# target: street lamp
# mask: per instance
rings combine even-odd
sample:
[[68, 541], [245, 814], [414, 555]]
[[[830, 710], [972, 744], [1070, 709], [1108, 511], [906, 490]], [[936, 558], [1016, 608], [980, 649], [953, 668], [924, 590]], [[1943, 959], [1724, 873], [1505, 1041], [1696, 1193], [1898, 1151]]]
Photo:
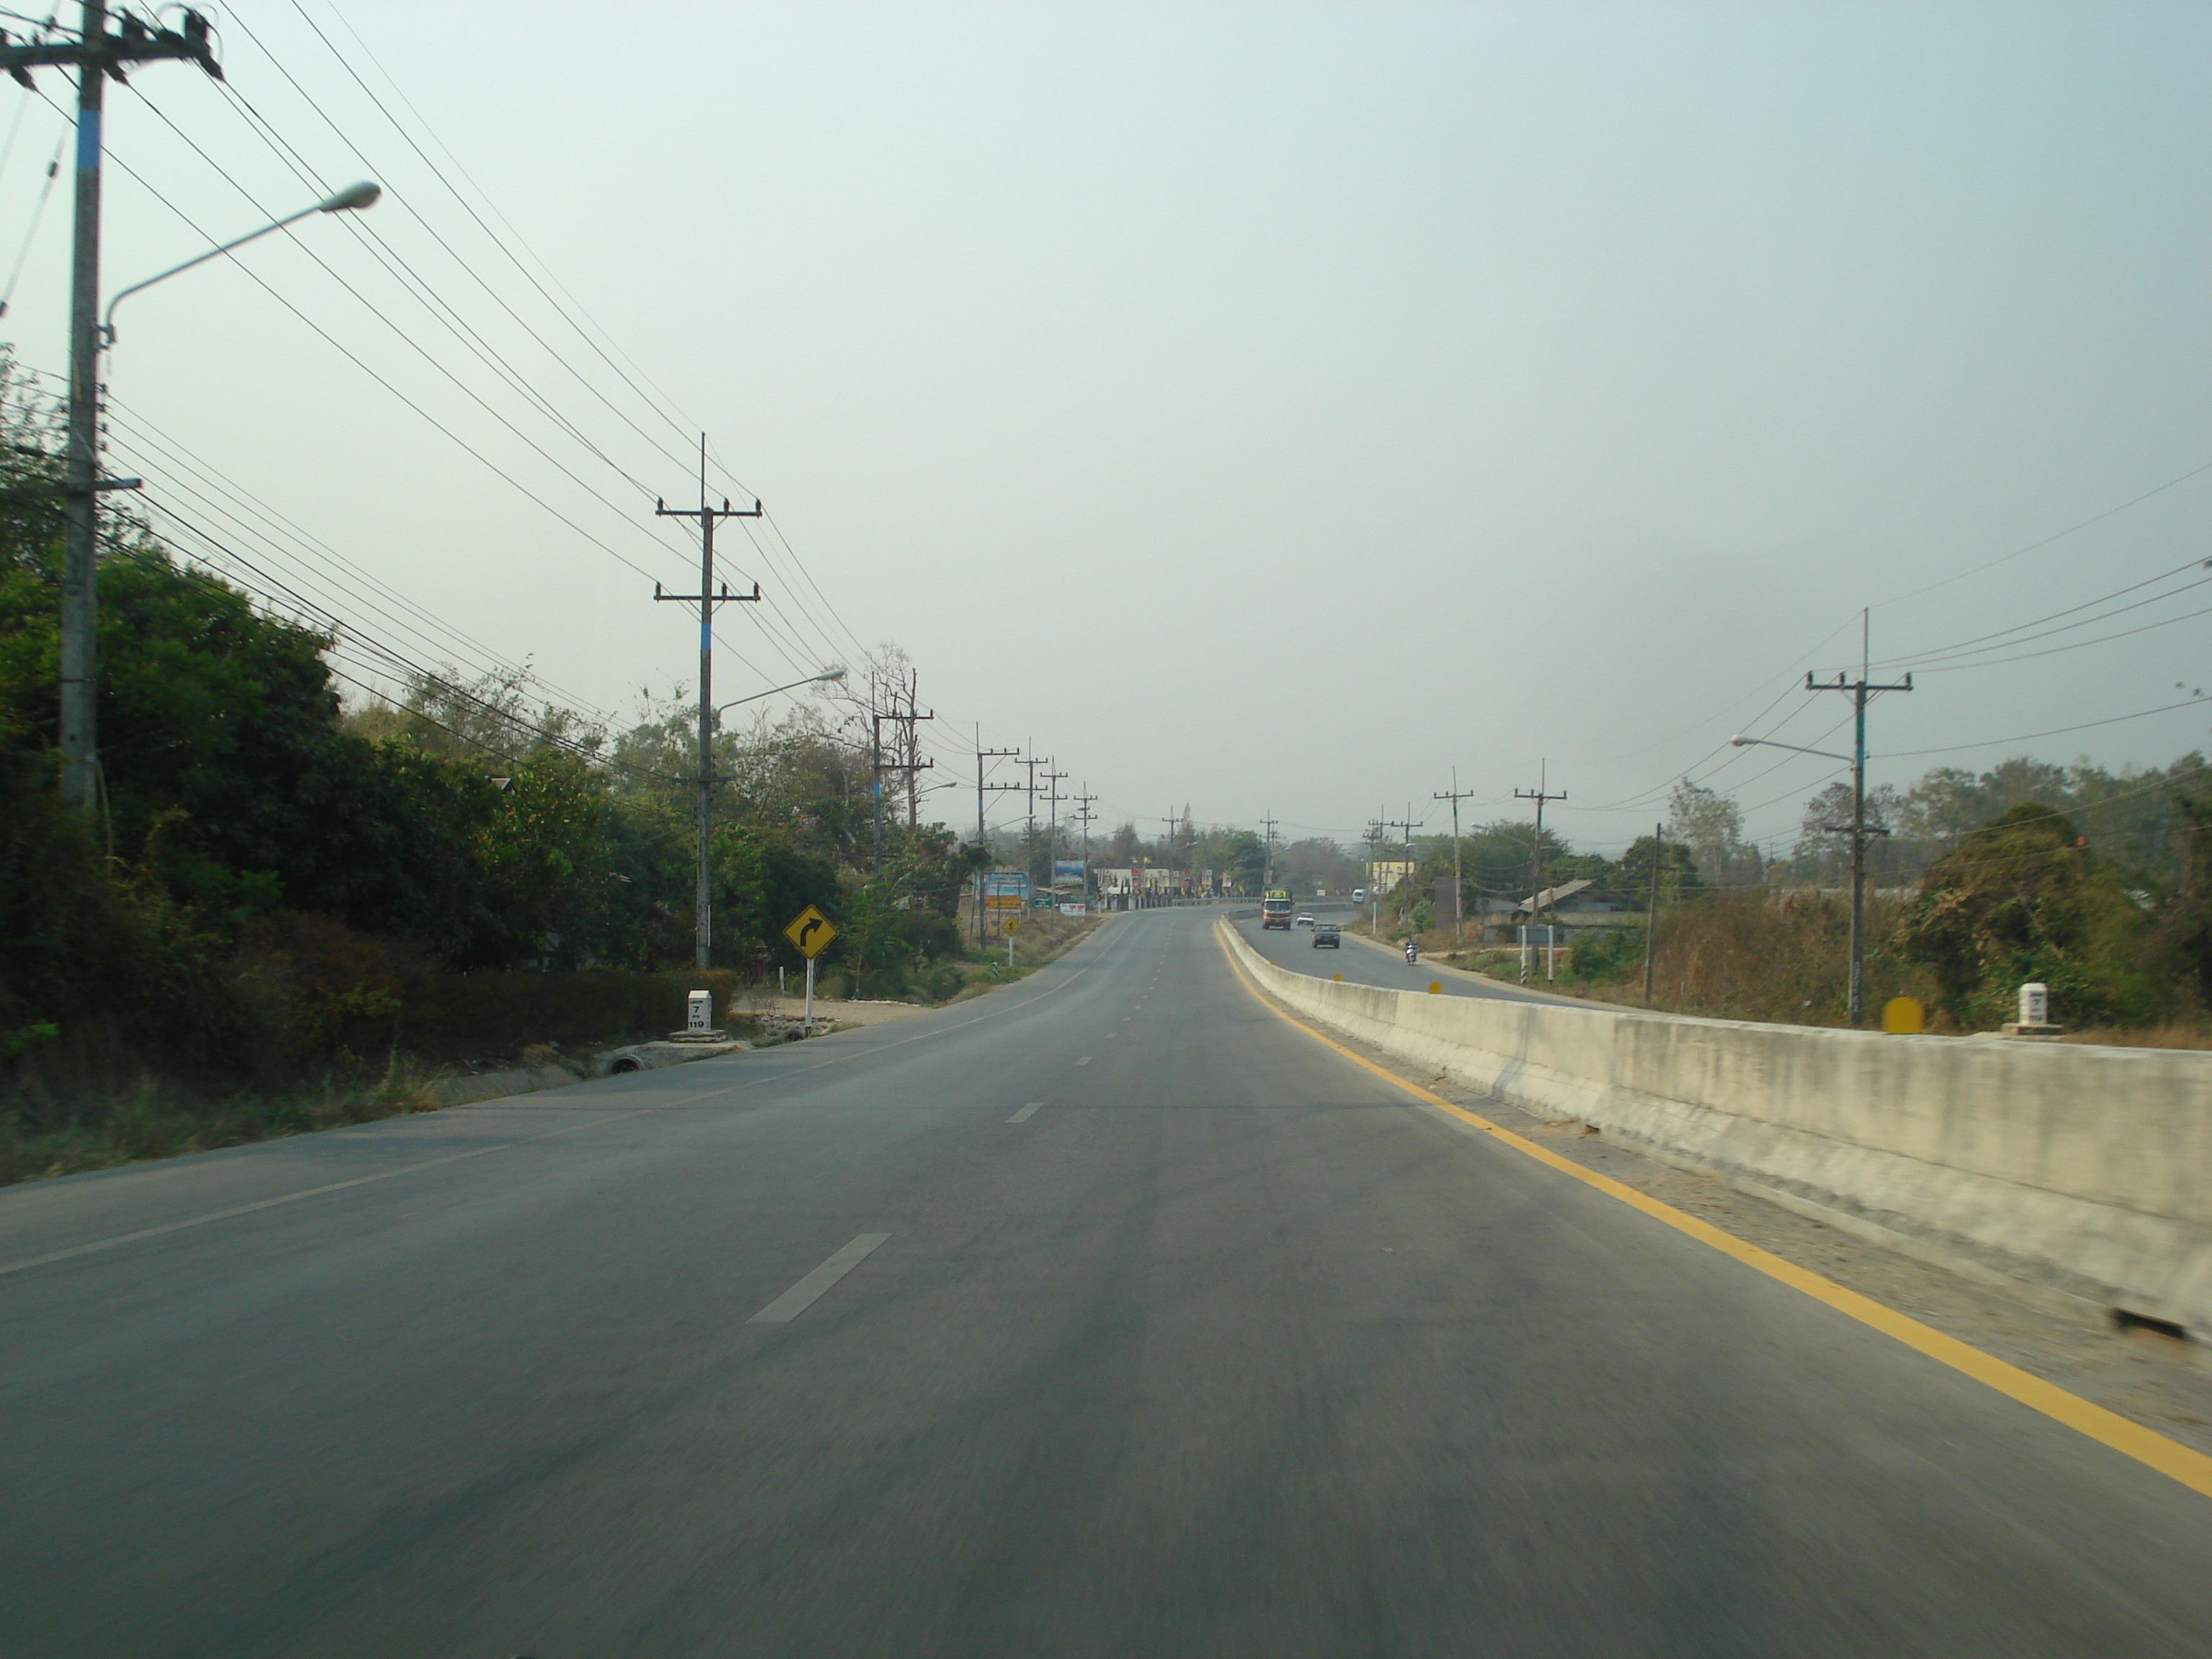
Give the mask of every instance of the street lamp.
[[799, 681], [759, 692], [716, 706], [713, 712], [718, 721], [720, 714], [725, 709], [796, 689], [807, 684], [842, 681], [848, 671], [842, 665], [828, 669], [820, 673]]
[[114, 311], [122, 300], [197, 265], [233, 252], [247, 243], [315, 214], [366, 210], [374, 205], [382, 194], [380, 185], [363, 180], [319, 202], [212, 249], [118, 292], [111, 299], [103, 317], [101, 333], [102, 343], [112, 348], [116, 337], [113, 324]]
[[847, 672], [841, 665], [796, 682], [772, 688], [702, 711], [699, 742], [701, 775], [696, 781], [696, 837], [695, 966], [704, 971], [710, 964], [712, 931], [711, 886], [709, 877], [709, 829], [713, 778], [711, 763], [710, 722], [717, 726], [722, 710], [814, 684], [841, 681]]
[[[1851, 826], [1851, 904], [1850, 923], [1849, 1013], [1850, 1024], [1856, 1028], [1863, 1024], [1863, 905], [1865, 870], [1864, 850], [1869, 832], [1865, 825], [1864, 750], [1862, 745], [1850, 756], [1737, 734], [1729, 740], [1733, 746], [1770, 746], [1840, 761], [1852, 768], [1853, 816]], [[1834, 830], [1843, 826], [1826, 826]], [[1887, 834], [1885, 830], [1870, 833]]]
[[[365, 182], [118, 292], [109, 302], [103, 321], [96, 325], [99, 191], [99, 88], [105, 76], [98, 68], [81, 70], [80, 158], [78, 177], [77, 254], [72, 307], [68, 481], [59, 492], [70, 498], [64, 541], [63, 599], [60, 623], [59, 744], [62, 755], [60, 788], [64, 803], [84, 810], [94, 805], [98, 762], [96, 496], [108, 488], [137, 488], [134, 481], [100, 481], [98, 476], [99, 353], [114, 343], [113, 313], [122, 299], [313, 213], [366, 209], [381, 194], [379, 185]], [[204, 37], [205, 24], [187, 13], [187, 33], [196, 26]], [[86, 50], [90, 52], [96, 34], [88, 22]], [[102, 14], [96, 6], [86, 13], [95, 22]]]

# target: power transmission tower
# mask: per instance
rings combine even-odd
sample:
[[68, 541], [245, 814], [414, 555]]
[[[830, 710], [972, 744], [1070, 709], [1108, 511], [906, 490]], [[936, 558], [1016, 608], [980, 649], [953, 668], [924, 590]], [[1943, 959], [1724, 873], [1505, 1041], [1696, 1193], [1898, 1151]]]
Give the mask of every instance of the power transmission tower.
[[706, 438], [701, 435], [701, 500], [696, 509], [669, 509], [657, 498], [655, 516], [696, 519], [700, 526], [702, 567], [700, 593], [694, 595], [669, 594], [656, 581], [654, 600], [698, 605], [700, 618], [696, 825], [695, 968], [703, 970], [710, 966], [713, 927], [709, 860], [711, 793], [714, 782], [712, 749], [714, 709], [712, 699], [712, 622], [714, 611], [721, 603], [758, 603], [762, 596], [757, 582], [750, 594], [732, 593], [725, 584], [718, 587], [714, 572], [714, 529], [721, 519], [763, 516], [759, 500], [750, 510], [732, 509], [726, 497], [720, 509], [708, 506], [705, 492]]
[[1475, 792], [1457, 790], [1456, 769], [1453, 768], [1452, 787], [1449, 792], [1432, 792], [1432, 799], [1448, 799], [1451, 803], [1454, 860], [1454, 917], [1455, 938], [1458, 944], [1464, 946], [1463, 899], [1463, 884], [1459, 808], [1460, 802], [1471, 797]]
[[70, 358], [64, 483], [10, 493], [17, 498], [61, 495], [66, 509], [60, 624], [59, 704], [60, 795], [66, 806], [89, 811], [99, 799], [97, 709], [97, 495], [104, 490], [138, 488], [137, 480], [101, 479], [98, 462], [100, 340], [99, 307], [104, 88], [109, 76], [122, 81], [125, 66], [160, 60], [190, 61], [219, 81], [223, 75], [211, 52], [208, 21], [198, 11], [185, 10], [179, 30], [152, 29], [135, 17], [123, 16], [117, 33], [108, 33], [106, 6], [99, 0], [83, 0], [77, 40], [17, 45], [0, 32], [0, 64], [25, 87], [35, 90], [31, 68], [73, 65], [78, 82], [74, 244], [70, 302]]
[[[1532, 941], [1539, 908], [1538, 901], [1543, 895], [1540, 880], [1542, 823], [1544, 805], [1549, 800], [1567, 799], [1566, 792], [1547, 793], [1547, 762], [1540, 759], [1540, 785], [1536, 793], [1515, 789], [1514, 798], [1535, 801], [1535, 827], [1531, 860], [1531, 894], [1528, 927], [1530, 931], [1524, 934], [1524, 942]], [[1527, 985], [1530, 969], [1530, 952], [1525, 949], [1522, 953], [1520, 983]]]
[[1812, 673], [1807, 673], [1807, 690], [1843, 690], [1852, 697], [1855, 719], [1855, 738], [1853, 752], [1853, 816], [1851, 824], [1825, 826], [1832, 834], [1848, 830], [1851, 837], [1851, 902], [1850, 932], [1849, 1019], [1854, 1028], [1863, 1022], [1863, 921], [1866, 843], [1870, 836], [1887, 836], [1887, 828], [1869, 830], [1865, 822], [1866, 707], [1870, 696], [1882, 692], [1913, 690], [1910, 673], [1899, 684], [1870, 684], [1868, 676], [1868, 637], [1863, 630], [1863, 671], [1857, 680], [1849, 680], [1839, 672], [1833, 681], [1816, 683]]

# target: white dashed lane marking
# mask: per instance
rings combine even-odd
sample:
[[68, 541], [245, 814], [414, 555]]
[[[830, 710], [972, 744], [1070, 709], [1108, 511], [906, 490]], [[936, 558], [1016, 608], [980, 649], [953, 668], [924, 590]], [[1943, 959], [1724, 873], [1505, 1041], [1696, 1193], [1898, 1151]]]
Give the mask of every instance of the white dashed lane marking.
[[793, 1321], [838, 1282], [891, 1236], [887, 1233], [866, 1233], [859, 1235], [751, 1317], [750, 1323], [781, 1323]]

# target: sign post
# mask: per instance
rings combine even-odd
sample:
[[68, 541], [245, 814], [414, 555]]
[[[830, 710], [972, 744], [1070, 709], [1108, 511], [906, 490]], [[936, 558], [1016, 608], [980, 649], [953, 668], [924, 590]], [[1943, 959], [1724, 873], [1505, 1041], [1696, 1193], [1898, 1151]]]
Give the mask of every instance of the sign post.
[[1010, 970], [1014, 964], [1015, 936], [1020, 929], [1022, 923], [1018, 915], [1008, 915], [1000, 924], [1007, 939], [1008, 959], [1007, 965]]
[[783, 929], [784, 934], [805, 959], [805, 982], [803, 1020], [805, 1030], [811, 1034], [817, 957], [838, 936], [838, 930], [817, 908], [810, 904]]

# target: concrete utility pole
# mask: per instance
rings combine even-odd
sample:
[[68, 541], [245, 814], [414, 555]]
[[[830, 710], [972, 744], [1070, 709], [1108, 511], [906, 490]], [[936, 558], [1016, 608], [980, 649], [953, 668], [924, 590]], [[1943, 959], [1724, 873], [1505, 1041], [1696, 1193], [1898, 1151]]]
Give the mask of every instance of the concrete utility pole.
[[[890, 712], [880, 711], [875, 707], [880, 682], [872, 678], [870, 694], [871, 744], [871, 782], [872, 830], [872, 874], [880, 874], [882, 847], [882, 776], [884, 772], [903, 772], [908, 787], [910, 830], [918, 813], [914, 785], [919, 769], [931, 769], [934, 763], [919, 760], [915, 722], [933, 720], [935, 715], [917, 714], [911, 685], [889, 692]], [[884, 761], [880, 728], [886, 719], [902, 730], [897, 751], [906, 757], [902, 761]], [[899, 712], [902, 690], [906, 697], [905, 713]]]
[[1370, 903], [1370, 927], [1379, 939], [1379, 905], [1380, 893], [1379, 861], [1385, 826], [1379, 815], [1377, 819], [1370, 821], [1361, 838], [1369, 844], [1370, 854], [1367, 884]]
[[1036, 881], [1036, 865], [1035, 810], [1036, 793], [1036, 768], [1050, 763], [1034, 757], [1033, 736], [1029, 741], [1030, 754], [1015, 763], [1026, 768], [1026, 781], [1024, 787], [1027, 794], [1026, 823], [1024, 842], [1025, 854], [1024, 872], [1034, 890]]
[[1083, 785], [1084, 793], [1069, 798], [1077, 803], [1077, 809], [1071, 811], [1070, 818], [1081, 823], [1081, 856], [1085, 872], [1085, 897], [1087, 904], [1088, 889], [1089, 828], [1096, 815], [1092, 805], [1098, 798], [1089, 793], [1086, 779]]
[[[1869, 683], [1870, 635], [1867, 612], [1863, 611], [1863, 670], [1856, 681], [1850, 681], [1839, 672], [1832, 683], [1816, 683], [1811, 672], [1807, 674], [1807, 690], [1845, 690], [1852, 698], [1855, 719], [1855, 739], [1852, 755], [1853, 789], [1853, 818], [1849, 829], [1851, 837], [1851, 900], [1850, 931], [1849, 1019], [1854, 1028], [1862, 1024], [1864, 927], [1865, 850], [1869, 836], [1887, 836], [1887, 829], [1868, 830], [1865, 819], [1866, 711], [1869, 696], [1887, 691], [1910, 692], [1914, 689], [1909, 672], [1901, 683], [1879, 685]], [[1832, 834], [1846, 826], [1826, 826]]]
[[1650, 887], [1647, 921], [1647, 935], [1644, 981], [1644, 1002], [1648, 1007], [1652, 997], [1656, 940], [1656, 918], [1660, 881], [1661, 862], [1663, 853], [1663, 823], [1656, 823], [1653, 842], [1653, 863]]
[[1263, 827], [1264, 869], [1262, 887], [1264, 891], [1273, 885], [1273, 858], [1277, 839], [1275, 830], [1279, 820], [1274, 817], [1270, 811], [1261, 820]]
[[[978, 847], [988, 848], [988, 843], [985, 817], [986, 793], [1018, 790], [1023, 787], [1018, 783], [991, 783], [987, 781], [987, 763], [992, 759], [1019, 757], [1019, 750], [1010, 749], [986, 749], [981, 746], [979, 726], [976, 734]], [[979, 945], [985, 942], [986, 921], [983, 904], [983, 872], [979, 870], [976, 876], [976, 937]]]
[[712, 619], [718, 605], [732, 602], [758, 603], [762, 596], [757, 582], [750, 594], [732, 593], [725, 584], [718, 588], [714, 574], [714, 529], [720, 519], [763, 516], [759, 500], [750, 510], [732, 509], [726, 497], [720, 509], [708, 507], [705, 492], [706, 438], [701, 435], [701, 500], [696, 509], [669, 509], [658, 499], [655, 516], [696, 519], [700, 526], [702, 567], [700, 593], [694, 595], [668, 594], [656, 583], [655, 601], [698, 605], [700, 619], [696, 824], [695, 968], [703, 970], [711, 966], [712, 911], [709, 854], [711, 793], [714, 781], [712, 747], [714, 708], [712, 699]]
[[[1047, 870], [1047, 888], [1056, 895], [1055, 867], [1058, 861], [1057, 823], [1057, 808], [1060, 799], [1056, 784], [1072, 775], [1066, 773], [1048, 770], [1044, 775], [1048, 783], [1048, 822]], [[1056, 757], [1048, 757], [1045, 763], [1048, 768], [1056, 764]]]
[[27, 88], [34, 88], [31, 68], [72, 65], [77, 71], [76, 159], [65, 483], [34, 493], [64, 496], [66, 507], [60, 624], [59, 703], [60, 796], [66, 806], [89, 811], [99, 799], [97, 726], [97, 495], [105, 489], [137, 488], [136, 480], [102, 480], [99, 475], [100, 270], [104, 90], [109, 75], [122, 80], [125, 66], [166, 59], [195, 62], [213, 78], [223, 78], [210, 47], [208, 20], [197, 11], [185, 11], [178, 30], [152, 29], [134, 16], [121, 17], [117, 33], [108, 33], [106, 7], [98, 0], [83, 0], [77, 40], [15, 45], [0, 33], [0, 64]]
[[1432, 799], [1450, 800], [1451, 805], [1454, 857], [1454, 920], [1455, 939], [1460, 945], [1464, 945], [1463, 903], [1463, 885], [1459, 811], [1459, 802], [1472, 796], [1474, 791], [1459, 792], [1456, 784], [1456, 766], [1453, 769], [1451, 791], [1432, 793]]
[[[1532, 845], [1530, 914], [1523, 942], [1533, 944], [1533, 928], [1536, 924], [1539, 898], [1541, 895], [1541, 837], [1544, 805], [1549, 800], [1567, 799], [1566, 792], [1547, 793], [1547, 762], [1540, 758], [1540, 785], [1536, 793], [1515, 789], [1514, 798], [1535, 801], [1535, 830]], [[1524, 949], [1522, 957], [1520, 983], [1527, 985], [1531, 952]]]
[[1407, 921], [1411, 922], [1412, 884], [1413, 870], [1416, 863], [1411, 838], [1413, 830], [1422, 827], [1425, 821], [1410, 820], [1410, 800], [1407, 805], [1407, 817], [1399, 820], [1383, 820], [1384, 827], [1401, 829], [1406, 857], [1407, 873], [1403, 879], [1407, 889]]

